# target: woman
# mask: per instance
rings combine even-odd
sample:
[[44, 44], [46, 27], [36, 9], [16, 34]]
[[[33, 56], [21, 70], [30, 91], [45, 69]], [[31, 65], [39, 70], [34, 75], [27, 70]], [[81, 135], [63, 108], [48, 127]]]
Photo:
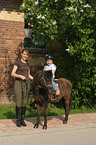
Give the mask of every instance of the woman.
[[30, 65], [27, 60], [28, 56], [28, 50], [24, 49], [23, 49], [21, 53], [21, 59], [18, 59], [15, 63], [13, 67], [13, 69], [11, 75], [12, 76], [15, 78], [14, 90], [16, 97], [16, 111], [17, 125], [16, 123], [17, 127], [26, 126], [26, 122], [25, 124], [24, 119], [25, 115], [27, 100], [29, 88], [29, 79], [33, 80], [33, 78], [30, 74]]

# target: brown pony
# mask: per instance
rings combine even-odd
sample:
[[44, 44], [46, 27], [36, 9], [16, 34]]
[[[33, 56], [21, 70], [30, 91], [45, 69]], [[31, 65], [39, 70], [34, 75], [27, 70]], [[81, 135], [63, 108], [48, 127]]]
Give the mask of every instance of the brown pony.
[[41, 110], [42, 105], [43, 105], [44, 113], [44, 122], [43, 129], [47, 129], [47, 115], [48, 103], [52, 103], [59, 102], [61, 100], [65, 108], [65, 117], [63, 121], [64, 124], [66, 124], [68, 120], [69, 110], [72, 104], [72, 96], [71, 94], [72, 90], [72, 86], [71, 82], [63, 78], [60, 78], [55, 81], [58, 82], [59, 87], [60, 91], [60, 95], [57, 97], [56, 98], [55, 93], [53, 89], [52, 82], [52, 72], [50, 71], [39, 71], [35, 74], [32, 85], [33, 95], [36, 101], [37, 107], [37, 120], [34, 126], [34, 128], [38, 128], [40, 120], [40, 116]]

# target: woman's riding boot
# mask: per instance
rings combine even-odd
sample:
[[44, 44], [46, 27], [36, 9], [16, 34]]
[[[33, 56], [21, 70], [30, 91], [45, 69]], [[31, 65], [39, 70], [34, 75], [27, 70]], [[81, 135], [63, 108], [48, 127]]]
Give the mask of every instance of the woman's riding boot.
[[26, 107], [22, 107], [21, 110], [21, 125], [23, 126], [27, 126], [24, 120], [25, 117]]
[[17, 124], [16, 123], [17, 127], [21, 127], [21, 107], [17, 107], [16, 105], [16, 112]]

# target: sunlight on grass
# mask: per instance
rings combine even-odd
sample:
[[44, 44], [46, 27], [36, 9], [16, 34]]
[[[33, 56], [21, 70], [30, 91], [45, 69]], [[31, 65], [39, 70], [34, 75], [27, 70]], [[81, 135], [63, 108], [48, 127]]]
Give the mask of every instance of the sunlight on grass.
[[[0, 106], [0, 119], [11, 119], [16, 118], [15, 107], [15, 106], [13, 103], [12, 105], [4, 106]], [[48, 116], [52, 116], [63, 115], [65, 114], [65, 110], [58, 104], [49, 104], [48, 107]], [[70, 109], [72, 110], [68, 113], [70, 114], [74, 114], [87, 113], [91, 113], [96, 112], [96, 107], [95, 110], [94, 110], [90, 108], [86, 108], [85, 106], [81, 106], [81, 108], [79, 109]], [[26, 116], [24, 117], [36, 117], [37, 115], [37, 110], [36, 105], [32, 106], [29, 104], [27, 104], [26, 111]], [[42, 106], [41, 115], [42, 117], [43, 115], [43, 108]]]

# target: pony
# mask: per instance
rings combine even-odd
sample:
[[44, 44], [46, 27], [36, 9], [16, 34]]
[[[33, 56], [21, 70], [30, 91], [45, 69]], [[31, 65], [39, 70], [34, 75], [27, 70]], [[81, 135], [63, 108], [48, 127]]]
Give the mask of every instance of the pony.
[[40, 121], [40, 119], [41, 109], [43, 105], [44, 115], [44, 122], [43, 129], [47, 129], [47, 115], [48, 103], [53, 103], [61, 101], [62, 102], [65, 109], [65, 116], [63, 122], [63, 124], [67, 124], [69, 112], [70, 109], [72, 104], [72, 94], [71, 96], [72, 90], [72, 83], [66, 79], [62, 78], [59, 78], [55, 80], [58, 83], [60, 91], [60, 95], [59, 96], [55, 96], [55, 94], [52, 84], [52, 71], [37, 71], [34, 76], [33, 80], [32, 85], [33, 96], [36, 102], [37, 106], [37, 118], [36, 122], [34, 126], [34, 128], [38, 128]]

